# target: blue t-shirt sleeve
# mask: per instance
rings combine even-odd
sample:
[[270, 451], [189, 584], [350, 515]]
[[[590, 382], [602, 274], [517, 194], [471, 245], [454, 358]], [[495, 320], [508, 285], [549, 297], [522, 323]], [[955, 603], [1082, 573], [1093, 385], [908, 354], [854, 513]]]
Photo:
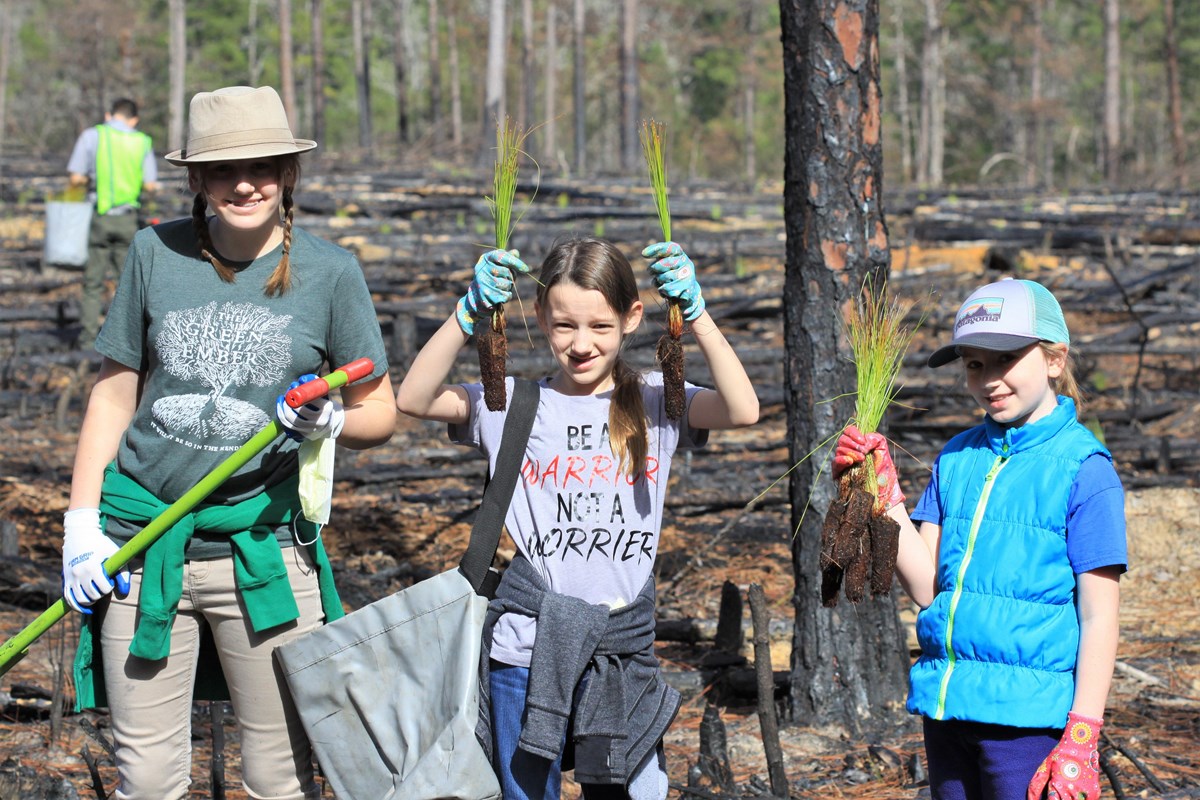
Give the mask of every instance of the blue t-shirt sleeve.
[[1105, 567], [1118, 566], [1123, 573], [1127, 568], [1127, 550], [1123, 487], [1116, 472], [1108, 458], [1097, 453], [1084, 461], [1078, 472], [1069, 497], [1067, 528], [1067, 544], [1068, 556], [1074, 572], [1078, 574]]
[[941, 526], [943, 517], [938, 490], [939, 482], [939, 457], [934, 462], [929, 483], [919, 499], [915, 507], [910, 515], [910, 519], [919, 526], [920, 522], [929, 522]]

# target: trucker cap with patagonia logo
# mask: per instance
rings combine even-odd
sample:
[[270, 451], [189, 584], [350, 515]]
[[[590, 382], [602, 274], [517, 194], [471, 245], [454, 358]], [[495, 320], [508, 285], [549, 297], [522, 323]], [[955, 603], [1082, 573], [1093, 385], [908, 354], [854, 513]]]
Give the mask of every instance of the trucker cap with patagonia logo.
[[1033, 281], [1009, 278], [981, 287], [971, 294], [957, 311], [952, 342], [936, 350], [928, 360], [929, 367], [938, 367], [956, 360], [961, 355], [959, 347], [971, 347], [995, 351], [1015, 351], [1038, 341], [1069, 344], [1069, 334], [1060, 305], [1048, 289]]

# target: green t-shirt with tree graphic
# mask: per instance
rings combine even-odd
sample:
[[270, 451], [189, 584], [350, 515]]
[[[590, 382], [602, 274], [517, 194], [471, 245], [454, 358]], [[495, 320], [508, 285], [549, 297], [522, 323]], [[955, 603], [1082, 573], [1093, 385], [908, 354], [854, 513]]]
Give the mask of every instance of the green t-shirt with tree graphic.
[[[100, 354], [146, 374], [137, 411], [119, 446], [117, 468], [164, 502], [172, 503], [274, 418], [276, 399], [296, 378], [365, 357], [374, 360], [373, 379], [387, 371], [386, 353], [371, 297], [361, 268], [352, 253], [298, 229], [293, 230], [291, 253], [292, 286], [281, 296], [267, 296], [262, 288], [279, 261], [282, 246], [249, 263], [226, 262], [237, 271], [234, 283], [224, 282], [201, 256], [190, 219], [181, 219], [139, 231], [96, 346]], [[235, 473], [207, 499], [208, 503], [238, 503], [296, 474], [298, 443], [281, 436]], [[197, 536], [187, 555], [192, 558], [229, 554], [228, 546], [207, 549], [205, 536]], [[125, 541], [138, 531], [119, 520], [109, 519], [108, 532], [117, 541]]]

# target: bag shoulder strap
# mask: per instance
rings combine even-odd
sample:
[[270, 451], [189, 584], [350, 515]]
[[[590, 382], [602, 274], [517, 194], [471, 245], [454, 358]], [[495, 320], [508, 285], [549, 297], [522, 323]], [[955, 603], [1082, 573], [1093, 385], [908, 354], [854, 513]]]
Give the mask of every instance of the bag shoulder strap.
[[501, 444], [494, 471], [487, 485], [473, 525], [468, 548], [461, 561], [459, 568], [477, 593], [489, 596], [494, 592], [494, 585], [484, 587], [489, 577], [489, 570], [500, 540], [503, 525], [519, 473], [525, 450], [537, 410], [540, 388], [536, 382], [517, 378], [514, 382], [514, 390], [505, 419]]

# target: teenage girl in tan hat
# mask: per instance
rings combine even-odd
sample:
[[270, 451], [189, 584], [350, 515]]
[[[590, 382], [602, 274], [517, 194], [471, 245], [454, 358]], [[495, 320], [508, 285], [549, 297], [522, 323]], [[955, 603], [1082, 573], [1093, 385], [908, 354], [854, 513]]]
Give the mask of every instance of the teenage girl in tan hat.
[[[198, 94], [191, 100], [187, 146], [165, 158], [186, 169], [195, 200], [192, 216], [139, 231], [96, 347], [104, 358], [81, 428], [64, 531], [64, 595], [69, 604], [87, 615], [76, 662], [79, 707], [109, 706], [120, 780], [115, 798], [186, 798], [190, 782], [190, 712], [193, 698], [231, 698], [240, 729], [243, 780], [247, 795], [264, 798], [318, 797], [307, 739], [272, 659], [273, 648], [343, 614], [316, 525], [302, 516], [298, 485], [300, 443], [334, 439], [355, 450], [380, 445], [393, 433], [395, 414], [384, 346], [361, 268], [350, 253], [293, 227], [293, 195], [300, 173], [299, 156], [317, 143], [293, 137], [280, 99], [272, 88], [231, 87]], [[106, 558], [277, 415], [289, 433], [250, 461], [144, 553], [114, 587], [101, 566]], [[276, 400], [289, 383], [365, 356], [375, 361], [372, 375], [342, 390], [342, 403], [327, 397], [295, 411]]]

